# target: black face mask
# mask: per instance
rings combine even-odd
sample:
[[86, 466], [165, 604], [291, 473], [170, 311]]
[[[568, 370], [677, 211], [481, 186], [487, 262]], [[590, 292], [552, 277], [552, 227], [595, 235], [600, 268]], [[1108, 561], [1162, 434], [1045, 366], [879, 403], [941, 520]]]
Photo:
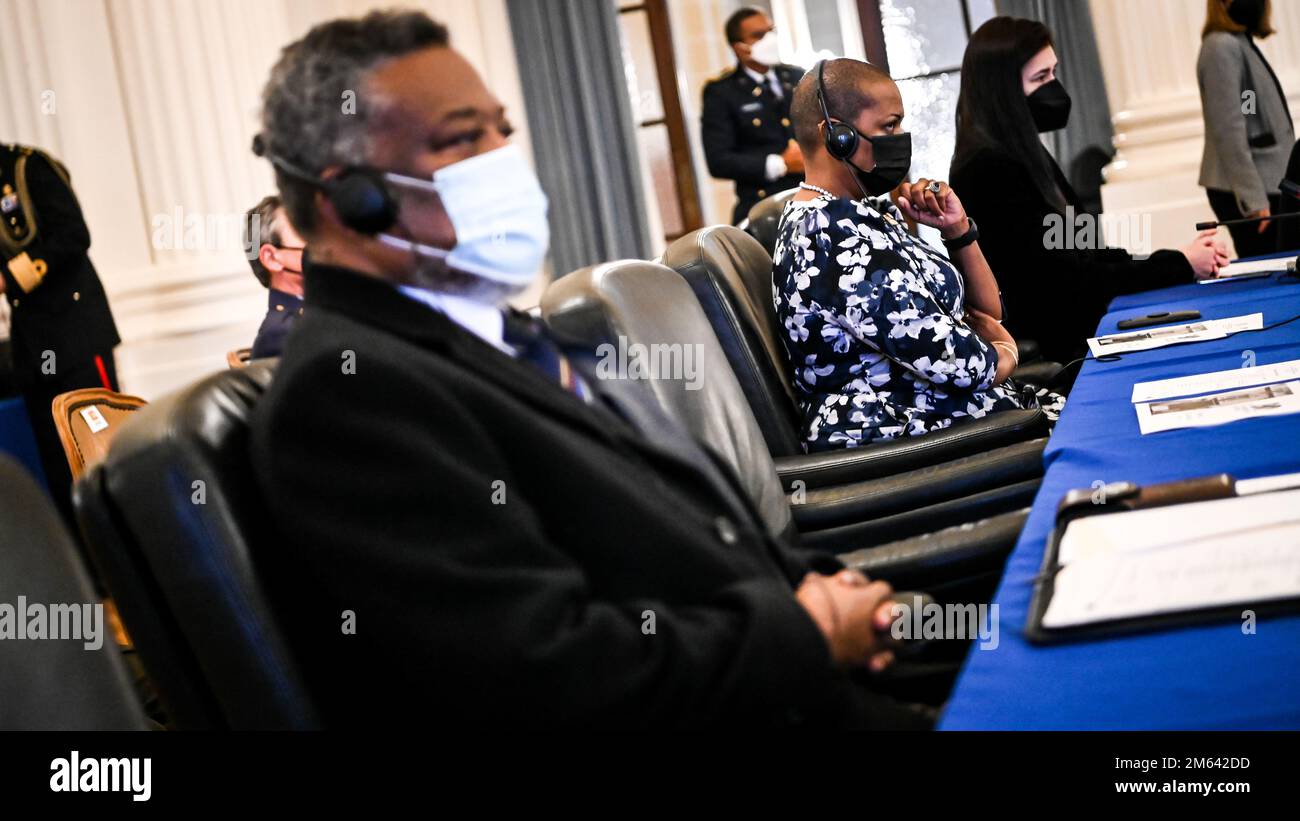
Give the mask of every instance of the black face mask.
[[1039, 133], [1054, 131], [1065, 127], [1068, 122], [1072, 104], [1071, 98], [1059, 80], [1054, 80], [1041, 86], [1026, 98], [1032, 118]]
[[1227, 9], [1229, 18], [1246, 28], [1248, 33], [1254, 34], [1258, 29], [1263, 15], [1265, 4], [1264, 0], [1233, 0]]
[[871, 143], [875, 167], [869, 172], [860, 168], [850, 160], [844, 160], [853, 170], [860, 184], [869, 196], [880, 196], [891, 191], [906, 179], [911, 164], [912, 144], [910, 132], [892, 135], [866, 136], [861, 137]]

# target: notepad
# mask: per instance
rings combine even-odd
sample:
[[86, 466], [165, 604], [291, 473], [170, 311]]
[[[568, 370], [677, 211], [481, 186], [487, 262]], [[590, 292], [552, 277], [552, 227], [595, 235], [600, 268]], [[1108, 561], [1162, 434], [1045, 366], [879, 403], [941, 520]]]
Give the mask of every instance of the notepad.
[[1071, 522], [1061, 537], [1050, 600], [1040, 622], [1048, 630], [1239, 605], [1245, 610], [1252, 604], [1300, 598], [1300, 489], [1080, 518]]
[[1259, 330], [1263, 324], [1263, 313], [1246, 315], [1216, 320], [1199, 320], [1187, 323], [1159, 326], [1101, 336], [1086, 340], [1093, 358], [1114, 354], [1121, 354], [1158, 348], [1176, 344], [1222, 339], [1230, 334], [1246, 330]]
[[1218, 281], [1263, 276], [1276, 272], [1285, 271], [1289, 262], [1295, 258], [1285, 257], [1283, 258], [1242, 262], [1233, 262], [1219, 270], [1215, 279], [1201, 280], [1203, 284]]
[[1300, 379], [1300, 358], [1271, 364], [1246, 368], [1242, 367], [1182, 377], [1135, 383], [1130, 397], [1133, 403], [1173, 397], [1185, 396]]

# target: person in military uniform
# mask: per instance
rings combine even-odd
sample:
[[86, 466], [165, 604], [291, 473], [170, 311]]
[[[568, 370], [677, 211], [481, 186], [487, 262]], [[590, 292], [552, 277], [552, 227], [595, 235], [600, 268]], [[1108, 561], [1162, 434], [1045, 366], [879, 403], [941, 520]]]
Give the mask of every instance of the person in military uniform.
[[793, 90], [805, 72], [799, 67], [779, 63], [773, 22], [762, 10], [747, 6], [729, 16], [724, 31], [739, 63], [711, 80], [704, 86], [702, 112], [702, 140], [708, 168], [713, 177], [734, 180], [737, 198], [731, 221], [736, 224], [745, 218], [755, 203], [769, 195], [798, 185], [803, 179], [803, 162], [788, 115]]
[[53, 397], [74, 389], [96, 387], [117, 390], [113, 350], [120, 340], [105, 292], [88, 255], [90, 235], [64, 165], [38, 149], [13, 144], [0, 146], [0, 287], [11, 305], [11, 341], [14, 381], [25, 402], [52, 496], [63, 514], [71, 521], [70, 471], [51, 415]]
[[251, 348], [250, 358], [254, 359], [279, 356], [285, 340], [293, 324], [303, 314], [303, 257], [306, 243], [289, 221], [279, 197], [272, 195], [264, 198], [246, 214], [246, 239], [250, 252], [248, 259], [254, 275], [268, 291], [268, 309]]

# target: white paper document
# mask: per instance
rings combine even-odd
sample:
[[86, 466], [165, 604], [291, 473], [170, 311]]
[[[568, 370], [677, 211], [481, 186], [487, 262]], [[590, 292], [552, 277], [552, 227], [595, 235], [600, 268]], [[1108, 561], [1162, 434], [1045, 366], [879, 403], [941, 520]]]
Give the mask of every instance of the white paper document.
[[1239, 368], [1154, 381], [1136, 383], [1133, 388], [1131, 401], [1140, 402], [1172, 397], [1185, 396], [1292, 380], [1300, 379], [1300, 359], [1247, 368]]
[[1221, 339], [1231, 333], [1262, 328], [1264, 314], [1257, 313], [1248, 315], [1217, 320], [1199, 320], [1188, 323], [1143, 328], [1087, 339], [1091, 354], [1095, 357], [1153, 349], [1175, 344]]
[[1259, 260], [1244, 262], [1234, 262], [1220, 269], [1214, 279], [1200, 280], [1201, 284], [1206, 284], [1228, 280], [1264, 276], [1276, 272], [1287, 270], [1287, 264], [1295, 257], [1284, 257], [1279, 259]]
[[1300, 597], [1300, 489], [1081, 518], [1072, 522], [1062, 536], [1052, 596], [1042, 621], [1044, 627], [1053, 628], [1214, 607]]
[[1143, 435], [1183, 428], [1212, 426], [1250, 418], [1296, 413], [1300, 413], [1300, 380], [1232, 390], [1200, 396], [1160, 400], [1133, 404], [1138, 417], [1140, 430]]

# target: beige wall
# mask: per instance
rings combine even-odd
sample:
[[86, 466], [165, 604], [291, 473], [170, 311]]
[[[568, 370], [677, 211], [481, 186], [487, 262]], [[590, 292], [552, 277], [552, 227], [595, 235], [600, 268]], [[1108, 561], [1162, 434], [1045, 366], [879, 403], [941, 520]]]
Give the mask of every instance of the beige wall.
[[[260, 91], [280, 48], [323, 19], [364, 12], [377, 4], [363, 0], [4, 0], [0, 5], [0, 27], [6, 34], [0, 59], [0, 140], [38, 144], [68, 164], [93, 237], [91, 255], [105, 283], [124, 341], [116, 353], [123, 389], [150, 398], [224, 366], [225, 351], [249, 345], [265, 308], [265, 293], [252, 277], [237, 241], [214, 247], [157, 247], [153, 228], [159, 215], [197, 215], [207, 225], [238, 216], [272, 188], [269, 167], [248, 150], [257, 122]], [[526, 150], [527, 127], [504, 0], [407, 0], [450, 25], [454, 45], [476, 65], [510, 110]]]

